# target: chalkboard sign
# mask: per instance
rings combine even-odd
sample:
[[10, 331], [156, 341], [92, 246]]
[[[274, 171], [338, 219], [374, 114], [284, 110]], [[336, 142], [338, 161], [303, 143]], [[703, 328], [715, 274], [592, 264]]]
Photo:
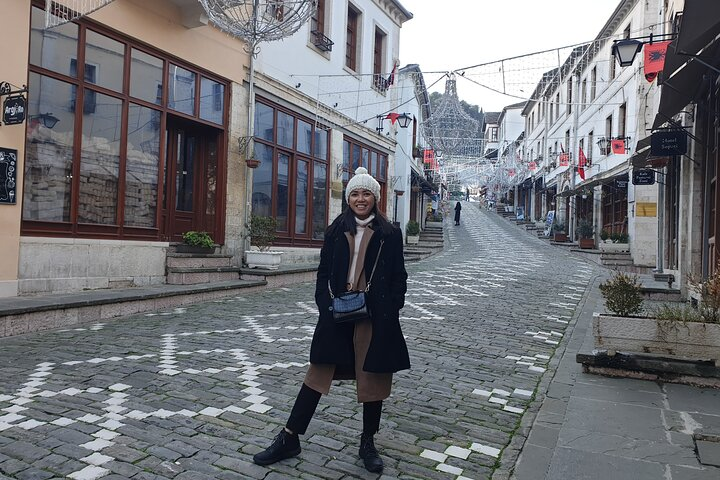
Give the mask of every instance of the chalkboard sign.
[[655, 182], [655, 171], [648, 169], [637, 169], [633, 171], [633, 176], [632, 181], [633, 185], [653, 185]]
[[687, 133], [683, 130], [672, 130], [670, 131], [660, 131], [656, 132], [651, 135], [651, 154], [654, 156], [665, 156], [682, 155], [687, 152]]
[[0, 148], [0, 204], [16, 204], [17, 163], [17, 150]]

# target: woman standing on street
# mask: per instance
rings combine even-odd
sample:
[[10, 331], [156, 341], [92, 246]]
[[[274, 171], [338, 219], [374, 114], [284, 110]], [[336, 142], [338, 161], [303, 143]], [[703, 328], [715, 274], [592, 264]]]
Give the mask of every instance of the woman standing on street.
[[455, 215], [454, 217], [455, 225], [460, 225], [460, 219], [461, 211], [462, 207], [460, 202], [459, 201], [456, 203], [455, 210]]
[[[310, 365], [286, 425], [267, 449], [255, 455], [253, 459], [256, 464], [267, 465], [298, 455], [301, 451], [299, 435], [304, 434], [314, 413], [322, 394], [328, 394], [332, 379], [356, 379], [357, 401], [363, 404], [363, 428], [360, 440], [359, 455], [368, 471], [381, 472], [384, 464], [374, 445], [374, 435], [379, 428], [383, 400], [390, 395], [393, 373], [410, 367], [408, 351], [399, 322], [399, 311], [403, 307], [407, 285], [407, 275], [404, 264], [402, 235], [400, 230], [392, 226], [377, 207], [380, 197], [380, 184], [360, 166], [347, 184], [345, 196], [349, 207], [335, 219], [326, 231], [318, 269], [315, 294], [319, 317], [310, 349]], [[365, 291], [368, 284], [367, 301], [369, 316], [354, 322], [336, 323], [332, 309], [332, 298], [348, 291]]]

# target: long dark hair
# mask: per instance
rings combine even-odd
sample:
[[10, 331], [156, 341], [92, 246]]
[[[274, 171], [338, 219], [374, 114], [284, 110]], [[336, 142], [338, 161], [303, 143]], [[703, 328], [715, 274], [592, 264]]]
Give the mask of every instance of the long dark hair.
[[[335, 219], [326, 230], [326, 235], [334, 235], [347, 232], [354, 236], [357, 230], [357, 226], [354, 213], [348, 205], [344, 211], [339, 215]], [[376, 217], [372, 220], [373, 227], [379, 227], [380, 232], [384, 235], [390, 235], [395, 227], [389, 222], [385, 216], [377, 207], [377, 203], [374, 203], [371, 213]]]

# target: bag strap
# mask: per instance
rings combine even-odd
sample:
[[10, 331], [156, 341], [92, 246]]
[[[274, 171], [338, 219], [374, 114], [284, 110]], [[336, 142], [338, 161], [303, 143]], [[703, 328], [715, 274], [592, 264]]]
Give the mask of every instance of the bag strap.
[[[384, 240], [381, 240], [379, 249], [371, 273], [370, 277], [366, 285], [365, 292], [369, 292], [370, 287], [372, 280], [379, 258], [384, 242]], [[331, 299], [335, 298], [333, 294], [329, 278], [328, 280], [328, 289]]]
[[364, 290], [366, 293], [369, 292], [372, 280], [379, 258], [384, 242], [384, 240], [381, 240], [380, 247], [373, 266], [369, 280], [367, 282], [365, 290]]

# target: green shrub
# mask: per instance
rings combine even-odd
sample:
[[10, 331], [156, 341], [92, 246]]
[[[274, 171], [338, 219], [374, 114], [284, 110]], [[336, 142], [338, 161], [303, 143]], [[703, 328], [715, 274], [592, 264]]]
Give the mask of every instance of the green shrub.
[[608, 310], [613, 313], [620, 316], [625, 316], [638, 314], [642, 311], [643, 297], [641, 291], [641, 286], [637, 275], [616, 271], [610, 279], [599, 286], [601, 293], [605, 300], [605, 305]]
[[256, 246], [261, 251], [268, 251], [276, 237], [277, 223], [276, 218], [261, 216], [251, 215], [251, 220], [248, 231], [251, 245]]
[[610, 234], [610, 238], [613, 243], [628, 243], [629, 239], [629, 235], [627, 233], [621, 232], [618, 232]]
[[553, 226], [553, 230], [556, 232], [560, 233], [564, 233], [565, 231], [565, 225], [561, 223], [554, 223]]
[[409, 220], [406, 226], [406, 235], [411, 236], [415, 236], [419, 235], [420, 229], [418, 222], [414, 220]]
[[603, 229], [602, 229], [600, 233], [600, 239], [604, 241], [610, 238], [610, 234], [607, 230]]
[[594, 231], [594, 227], [592, 221], [584, 219], [581, 219], [578, 223], [576, 230], [576, 234], [581, 238], [592, 238]]
[[693, 322], [699, 322], [703, 321], [699, 311], [686, 303], [679, 304], [663, 304], [658, 309], [653, 312], [653, 316], [659, 320], [670, 321]]
[[208, 232], [189, 231], [182, 234], [183, 242], [192, 246], [197, 246], [209, 248], [214, 248], [215, 243], [211, 236]]

